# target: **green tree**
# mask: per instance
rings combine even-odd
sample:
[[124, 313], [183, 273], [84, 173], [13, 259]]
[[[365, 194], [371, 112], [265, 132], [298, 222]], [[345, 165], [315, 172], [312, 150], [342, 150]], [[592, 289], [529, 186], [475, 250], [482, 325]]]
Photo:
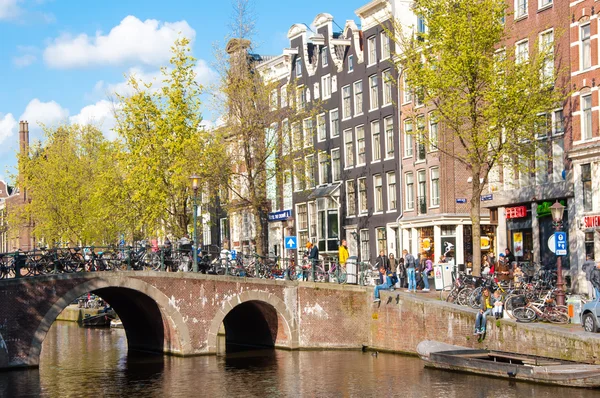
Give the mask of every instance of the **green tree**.
[[119, 202], [119, 196], [112, 193], [112, 187], [122, 185], [121, 174], [115, 161], [119, 154], [118, 144], [107, 141], [96, 127], [88, 125], [63, 125], [56, 128], [45, 128], [45, 144], [37, 143], [31, 146], [29, 155], [20, 159], [20, 189], [27, 191], [32, 198], [24, 207], [16, 207], [13, 215], [15, 224], [24, 219], [33, 223], [33, 235], [51, 244], [70, 242], [72, 244], [102, 244], [115, 242], [121, 229], [124, 215], [115, 210], [115, 204]]
[[[558, 74], [554, 67], [553, 42], [535, 43], [530, 54], [516, 54], [502, 45], [511, 35], [504, 23], [507, 8], [505, 0], [414, 0], [414, 12], [424, 21], [425, 31], [402, 36], [398, 41], [398, 66], [403, 72], [405, 81], [426, 108], [432, 111], [440, 126], [440, 135], [434, 140], [429, 135], [418, 135], [417, 139], [437, 147], [443, 156], [449, 156], [469, 170], [471, 175], [470, 217], [473, 225], [473, 270], [479, 276], [481, 263], [480, 236], [480, 197], [487, 184], [489, 173], [497, 167], [510, 168], [516, 173], [533, 171], [536, 157], [540, 157], [542, 142], [537, 139], [539, 117], [562, 105], [567, 95], [557, 82]], [[403, 27], [397, 22], [394, 30], [402, 31]]]
[[135, 76], [129, 76], [129, 84], [134, 93], [126, 97], [119, 94], [116, 114], [117, 122], [116, 130], [124, 145], [123, 162], [125, 174], [125, 188], [130, 196], [130, 203], [137, 213], [136, 227], [153, 234], [165, 232], [179, 237], [187, 233], [192, 213], [190, 197], [191, 193], [189, 177], [197, 173], [202, 179], [202, 184], [209, 184], [220, 174], [215, 172], [215, 165], [212, 161], [221, 146], [215, 136], [202, 127], [201, 104], [200, 96], [204, 88], [197, 82], [194, 68], [197, 62], [190, 54], [189, 40], [183, 38], [177, 40], [172, 48], [170, 67], [161, 68], [163, 78], [160, 87], [139, 81]]

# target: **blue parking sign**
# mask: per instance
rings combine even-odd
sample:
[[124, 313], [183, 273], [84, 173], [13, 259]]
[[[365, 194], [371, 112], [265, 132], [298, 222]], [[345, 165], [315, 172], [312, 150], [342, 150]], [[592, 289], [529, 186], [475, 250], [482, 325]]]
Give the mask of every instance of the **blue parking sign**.
[[286, 236], [284, 240], [285, 244], [285, 248], [289, 250], [293, 250], [297, 249], [297, 237], [295, 236], [288, 236], [287, 238]]
[[555, 254], [560, 256], [565, 255], [567, 255], [567, 236], [566, 232], [555, 232], [554, 236], [555, 238]]
[[232, 260], [236, 260], [237, 256], [237, 254], [236, 250], [231, 250], [230, 252], [231, 258]]

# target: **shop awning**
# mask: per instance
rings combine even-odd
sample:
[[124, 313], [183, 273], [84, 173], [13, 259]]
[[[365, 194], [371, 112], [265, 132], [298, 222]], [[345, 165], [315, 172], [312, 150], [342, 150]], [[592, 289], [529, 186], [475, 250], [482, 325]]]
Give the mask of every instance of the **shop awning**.
[[338, 184], [333, 184], [315, 188], [308, 197], [308, 199], [313, 199], [325, 197], [329, 197], [334, 196], [333, 193], [340, 187], [340, 183], [336, 183]]

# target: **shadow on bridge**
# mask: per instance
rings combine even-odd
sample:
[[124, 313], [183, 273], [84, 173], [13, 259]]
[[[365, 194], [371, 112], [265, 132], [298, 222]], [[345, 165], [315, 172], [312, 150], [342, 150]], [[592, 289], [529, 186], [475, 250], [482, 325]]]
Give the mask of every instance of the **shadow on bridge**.
[[259, 348], [274, 348], [277, 340], [278, 330], [278, 319], [277, 310], [271, 305], [265, 302], [255, 300], [245, 302], [238, 305], [231, 310], [223, 320], [223, 328], [221, 328], [219, 336], [220, 340], [218, 349], [219, 353], [223, 353], [223, 339], [225, 344], [225, 351], [228, 353]]

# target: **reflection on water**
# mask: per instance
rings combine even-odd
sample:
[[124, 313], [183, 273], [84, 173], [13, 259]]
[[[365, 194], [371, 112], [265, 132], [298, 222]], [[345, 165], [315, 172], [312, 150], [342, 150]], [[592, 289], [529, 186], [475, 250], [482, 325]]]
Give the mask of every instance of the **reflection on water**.
[[295, 397], [299, 396], [314, 397], [448, 397], [452, 398], [489, 397], [556, 397], [560, 395], [576, 398], [598, 397], [598, 391], [559, 388], [425, 369], [419, 359], [397, 355], [334, 351], [315, 351], [295, 352], [266, 350], [236, 353], [223, 357], [210, 356], [187, 358], [166, 357], [155, 355], [127, 355], [124, 330], [94, 329], [83, 329], [72, 323], [57, 322], [50, 330], [43, 345], [40, 369], [0, 373], [0, 397], [141, 397]]

